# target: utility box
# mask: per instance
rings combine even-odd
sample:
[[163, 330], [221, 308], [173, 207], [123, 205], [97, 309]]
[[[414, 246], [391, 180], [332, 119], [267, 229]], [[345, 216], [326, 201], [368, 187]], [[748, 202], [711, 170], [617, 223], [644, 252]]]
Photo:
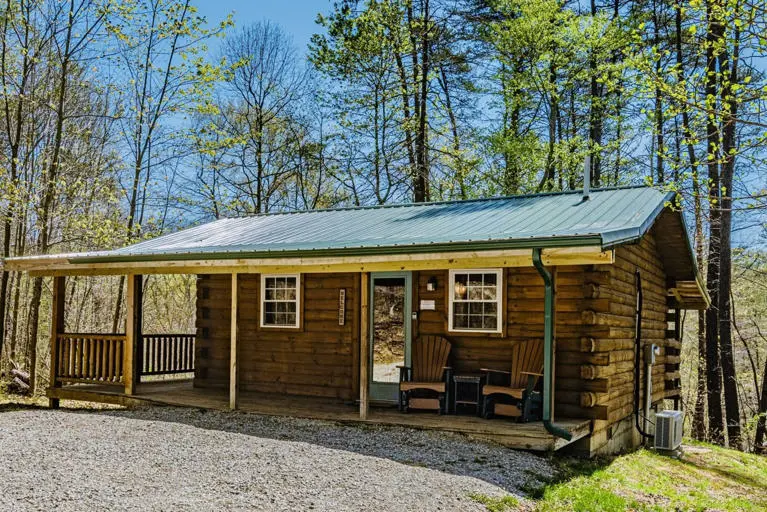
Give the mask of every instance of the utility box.
[[676, 450], [681, 446], [683, 433], [683, 411], [659, 411], [655, 416], [655, 429], [654, 444], [655, 448], [659, 450], [672, 451]]

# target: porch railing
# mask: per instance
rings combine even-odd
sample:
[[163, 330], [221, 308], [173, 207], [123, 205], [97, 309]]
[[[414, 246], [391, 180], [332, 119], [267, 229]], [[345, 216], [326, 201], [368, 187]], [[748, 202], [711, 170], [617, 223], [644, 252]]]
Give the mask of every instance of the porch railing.
[[126, 335], [114, 334], [64, 333], [57, 336], [57, 345], [56, 379], [63, 382], [84, 382], [121, 385], [123, 378], [123, 353]]
[[143, 334], [142, 338], [141, 367], [141, 375], [164, 375], [194, 372], [194, 356], [195, 334]]

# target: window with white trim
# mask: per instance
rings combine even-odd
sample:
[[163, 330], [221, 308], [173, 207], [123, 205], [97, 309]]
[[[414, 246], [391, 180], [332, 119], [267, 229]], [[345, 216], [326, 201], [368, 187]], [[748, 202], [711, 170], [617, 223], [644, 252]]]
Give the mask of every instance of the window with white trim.
[[450, 270], [449, 277], [449, 314], [448, 327], [450, 331], [463, 331], [497, 333], [501, 332], [502, 322], [502, 309], [501, 305], [503, 280], [501, 269], [470, 269], [466, 270]]
[[261, 274], [261, 327], [297, 328], [300, 324], [300, 274], [271, 275]]

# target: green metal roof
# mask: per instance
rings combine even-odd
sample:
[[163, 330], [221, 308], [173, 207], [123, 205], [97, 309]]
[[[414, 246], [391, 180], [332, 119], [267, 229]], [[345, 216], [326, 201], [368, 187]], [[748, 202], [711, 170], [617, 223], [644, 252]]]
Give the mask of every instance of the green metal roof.
[[640, 239], [674, 195], [648, 186], [593, 190], [586, 201], [579, 191], [472, 200], [333, 209], [258, 215], [218, 220], [115, 250], [67, 255], [72, 263], [120, 261], [175, 260], [198, 258], [222, 258], [384, 254], [461, 250], [600, 245], [605, 248]]

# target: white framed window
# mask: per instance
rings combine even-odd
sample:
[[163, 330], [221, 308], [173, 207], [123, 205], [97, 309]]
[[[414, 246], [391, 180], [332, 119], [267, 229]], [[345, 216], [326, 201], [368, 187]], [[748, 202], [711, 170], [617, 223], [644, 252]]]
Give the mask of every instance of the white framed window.
[[449, 303], [448, 330], [453, 331], [498, 333], [502, 332], [502, 293], [503, 279], [502, 269], [463, 269], [449, 271]]
[[296, 328], [300, 327], [300, 274], [261, 274], [261, 312], [260, 327]]

